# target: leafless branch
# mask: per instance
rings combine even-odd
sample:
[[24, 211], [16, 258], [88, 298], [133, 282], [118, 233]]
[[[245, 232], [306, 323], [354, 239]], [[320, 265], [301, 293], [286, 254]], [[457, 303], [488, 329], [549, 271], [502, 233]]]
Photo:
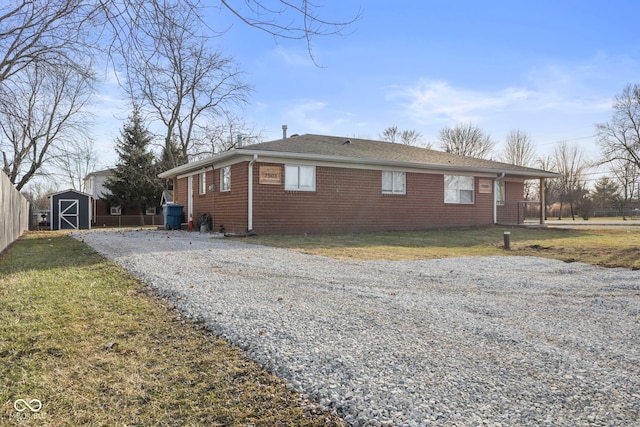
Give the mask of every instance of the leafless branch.
[[343, 20], [333, 21], [321, 17], [320, 10], [323, 6], [308, 0], [303, 0], [298, 4], [284, 0], [268, 3], [263, 0], [247, 0], [243, 2], [245, 9], [241, 9], [238, 4], [233, 4], [227, 0], [220, 0], [221, 4], [243, 22], [248, 25], [278, 38], [296, 40], [305, 40], [310, 58], [318, 65], [312, 52], [313, 38], [320, 36], [333, 36], [338, 35], [343, 36], [347, 34], [347, 29], [362, 17], [362, 11], [358, 10], [353, 17]]
[[465, 156], [483, 158], [488, 156], [491, 152], [495, 144], [489, 135], [484, 133], [480, 128], [470, 123], [460, 123], [453, 127], [449, 127], [445, 128], [440, 131], [440, 145], [443, 150], [449, 152]]

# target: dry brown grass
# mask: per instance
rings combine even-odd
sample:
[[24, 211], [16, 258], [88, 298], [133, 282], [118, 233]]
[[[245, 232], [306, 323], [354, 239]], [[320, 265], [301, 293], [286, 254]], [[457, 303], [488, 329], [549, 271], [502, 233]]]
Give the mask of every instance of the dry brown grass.
[[[286, 248], [302, 252], [344, 259], [372, 260], [383, 259], [394, 260], [478, 256], [508, 256], [512, 255], [537, 256], [559, 259], [568, 262], [580, 262], [609, 267], [640, 268], [640, 227], [624, 228], [565, 229], [545, 228], [529, 228], [491, 226], [483, 227], [427, 230], [423, 231], [359, 233], [336, 235], [259, 236], [247, 240], [254, 243]], [[504, 231], [510, 231], [511, 251], [504, 251], [503, 236]]]
[[[53, 426], [76, 425], [275, 426], [342, 426], [342, 420], [320, 410], [287, 387], [284, 382], [243, 357], [240, 351], [209, 332], [201, 325], [185, 320], [162, 300], [156, 299], [145, 286], [122, 269], [65, 234], [39, 234], [27, 235], [0, 257], [0, 424], [30, 421]], [[44, 405], [39, 413], [17, 412], [12, 405], [16, 399], [38, 399]]]

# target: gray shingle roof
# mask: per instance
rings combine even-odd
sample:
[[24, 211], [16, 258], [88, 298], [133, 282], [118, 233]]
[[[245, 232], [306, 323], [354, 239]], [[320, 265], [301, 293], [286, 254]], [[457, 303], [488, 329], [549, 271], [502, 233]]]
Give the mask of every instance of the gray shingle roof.
[[245, 146], [241, 150], [295, 153], [306, 155], [326, 156], [340, 158], [368, 160], [378, 162], [385, 162], [428, 165], [435, 166], [462, 168], [494, 170], [516, 175], [521, 174], [528, 176], [553, 176], [549, 172], [538, 169], [522, 167], [495, 161], [470, 157], [424, 148], [382, 141], [308, 134]]
[[222, 160], [245, 155], [271, 156], [293, 159], [306, 159], [346, 163], [361, 163], [383, 166], [456, 171], [461, 171], [502, 174], [523, 178], [556, 177], [554, 173], [538, 169], [517, 166], [510, 164], [464, 156], [418, 147], [382, 141], [308, 134], [249, 145], [226, 152], [217, 154], [210, 158], [192, 162], [158, 174], [162, 179], [200, 170]]

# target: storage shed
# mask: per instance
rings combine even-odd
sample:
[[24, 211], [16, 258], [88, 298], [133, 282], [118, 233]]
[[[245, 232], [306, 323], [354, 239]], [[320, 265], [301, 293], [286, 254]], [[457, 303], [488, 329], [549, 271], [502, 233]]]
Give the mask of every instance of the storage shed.
[[92, 196], [89, 194], [69, 189], [49, 195], [51, 215], [50, 220], [52, 230], [66, 230], [91, 229], [91, 200]]

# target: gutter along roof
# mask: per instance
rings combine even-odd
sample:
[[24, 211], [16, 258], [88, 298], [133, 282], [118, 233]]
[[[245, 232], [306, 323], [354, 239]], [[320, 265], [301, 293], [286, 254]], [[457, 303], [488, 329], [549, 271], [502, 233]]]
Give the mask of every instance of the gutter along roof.
[[470, 172], [512, 176], [524, 178], [554, 178], [558, 175], [551, 172], [483, 159], [469, 157], [418, 147], [381, 141], [306, 134], [277, 140], [245, 146], [215, 155], [209, 158], [189, 163], [159, 174], [162, 179], [199, 171], [216, 163], [238, 156], [261, 156], [343, 163], [348, 164], [366, 164], [380, 166], [411, 168], [427, 170]]

